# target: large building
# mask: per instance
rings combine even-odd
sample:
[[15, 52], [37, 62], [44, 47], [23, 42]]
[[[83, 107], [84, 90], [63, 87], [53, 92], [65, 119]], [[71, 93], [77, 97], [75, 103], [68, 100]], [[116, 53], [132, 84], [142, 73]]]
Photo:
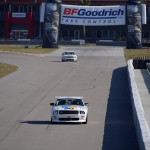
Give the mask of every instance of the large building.
[[40, 9], [41, 3], [44, 1], [38, 0], [0, 0], [0, 39], [28, 39], [32, 39], [38, 36], [42, 30], [40, 20]]
[[[43, 23], [40, 22], [40, 12], [41, 4], [42, 2], [46, 2], [46, 0], [0, 0], [0, 39], [10, 39], [14, 40], [23, 39], [33, 39], [39, 36], [42, 37], [43, 29]], [[104, 40], [108, 39], [113, 40], [123, 40], [126, 36], [126, 30], [125, 25], [111, 26], [85, 26], [85, 37], [83, 34], [83, 26], [67, 25], [60, 25], [60, 29], [59, 40], [83, 39], [84, 37], [87, 42], [94, 42], [97, 40]], [[91, 0], [91, 5], [96, 6], [117, 5], [126, 5], [127, 0]], [[147, 24], [142, 26], [143, 31], [142, 35], [144, 39], [150, 39], [150, 0], [145, 0], [144, 3], [146, 4], [147, 8]], [[62, 0], [62, 4], [77, 5], [79, 5], [79, 0]]]

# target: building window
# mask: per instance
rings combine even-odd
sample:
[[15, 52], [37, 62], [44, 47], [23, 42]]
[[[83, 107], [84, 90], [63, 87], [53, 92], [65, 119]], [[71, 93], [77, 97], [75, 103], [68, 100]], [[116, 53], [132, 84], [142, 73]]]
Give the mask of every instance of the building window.
[[74, 37], [74, 31], [72, 30], [70, 31], [69, 32], [69, 38], [73, 39]]
[[143, 38], [146, 39], [150, 39], [150, 32], [148, 31], [144, 31], [143, 34]]
[[80, 31], [78, 30], [74, 30], [74, 39], [79, 39], [80, 37]]
[[108, 39], [108, 31], [103, 31], [103, 39]]
[[24, 12], [24, 6], [19, 6], [19, 10], [20, 14], [22, 12]]
[[88, 39], [92, 38], [92, 31], [86, 31], [86, 38]]
[[19, 12], [19, 10], [18, 6], [12, 6], [12, 12]]
[[5, 7], [4, 6], [0, 6], [0, 12], [5, 12]]
[[116, 31], [115, 33], [115, 37], [117, 40], [120, 36], [120, 31]]
[[97, 31], [97, 38], [100, 39], [102, 38], [102, 31]]
[[0, 39], [4, 38], [4, 31], [0, 31]]
[[121, 37], [125, 37], [126, 36], [126, 32], [125, 31], [121, 31]]
[[150, 7], [147, 7], [147, 18], [150, 18]]
[[62, 31], [61, 32], [61, 40], [68, 40], [69, 38], [69, 34], [68, 30], [64, 30]]
[[113, 31], [105, 30], [103, 31], [97, 31], [97, 39], [109, 39], [113, 40], [116, 39], [120, 39], [121, 37], [122, 41], [125, 37], [126, 33], [125, 31]]
[[109, 39], [114, 39], [115, 37], [115, 32], [113, 31], [109, 31]]
[[27, 12], [32, 12], [32, 6], [27, 6]]
[[38, 6], [33, 6], [32, 8], [32, 12], [37, 13], [39, 12], [39, 10]]
[[115, 34], [115, 39], [119, 41], [124, 41], [126, 36], [126, 32], [121, 30], [120, 31], [116, 31]]

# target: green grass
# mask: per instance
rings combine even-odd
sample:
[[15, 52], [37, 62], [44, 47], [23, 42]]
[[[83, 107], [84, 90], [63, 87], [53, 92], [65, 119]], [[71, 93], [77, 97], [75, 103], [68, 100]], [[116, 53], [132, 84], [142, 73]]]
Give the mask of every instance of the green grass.
[[24, 48], [24, 45], [0, 45], [0, 51], [8, 51], [15, 52], [30, 53], [34, 53], [38, 54], [43, 53], [49, 53], [53, 51], [59, 49], [57, 48], [42, 48], [41, 46], [37, 45], [31, 45], [27, 48]]
[[0, 62], [0, 78], [1, 78], [17, 70], [18, 67], [16, 66], [11, 65], [3, 63]]

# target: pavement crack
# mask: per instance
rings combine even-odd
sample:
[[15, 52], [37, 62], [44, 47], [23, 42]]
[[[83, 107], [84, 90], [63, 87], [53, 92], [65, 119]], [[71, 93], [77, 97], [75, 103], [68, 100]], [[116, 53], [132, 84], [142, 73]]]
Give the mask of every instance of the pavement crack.
[[45, 131], [47, 133], [51, 133], [53, 125], [52, 124], [48, 124]]

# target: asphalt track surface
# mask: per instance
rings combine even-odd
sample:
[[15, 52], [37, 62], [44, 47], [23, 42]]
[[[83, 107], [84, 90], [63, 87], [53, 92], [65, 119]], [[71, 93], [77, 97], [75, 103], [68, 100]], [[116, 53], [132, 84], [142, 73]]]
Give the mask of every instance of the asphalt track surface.
[[[37, 56], [15, 53], [0, 52], [0, 61], [18, 66], [18, 71], [0, 79], [0, 150], [139, 150], [133, 125], [132, 114], [128, 84], [126, 64], [123, 55], [123, 48], [119, 47], [84, 47], [68, 48], [62, 47], [61, 49], [50, 54]], [[51, 124], [50, 119], [50, 108], [49, 103], [54, 101], [54, 96], [84, 96], [87, 103], [89, 103], [89, 117], [88, 124]], [[78, 56], [78, 62], [61, 62], [60, 55], [64, 50], [74, 50]]]

